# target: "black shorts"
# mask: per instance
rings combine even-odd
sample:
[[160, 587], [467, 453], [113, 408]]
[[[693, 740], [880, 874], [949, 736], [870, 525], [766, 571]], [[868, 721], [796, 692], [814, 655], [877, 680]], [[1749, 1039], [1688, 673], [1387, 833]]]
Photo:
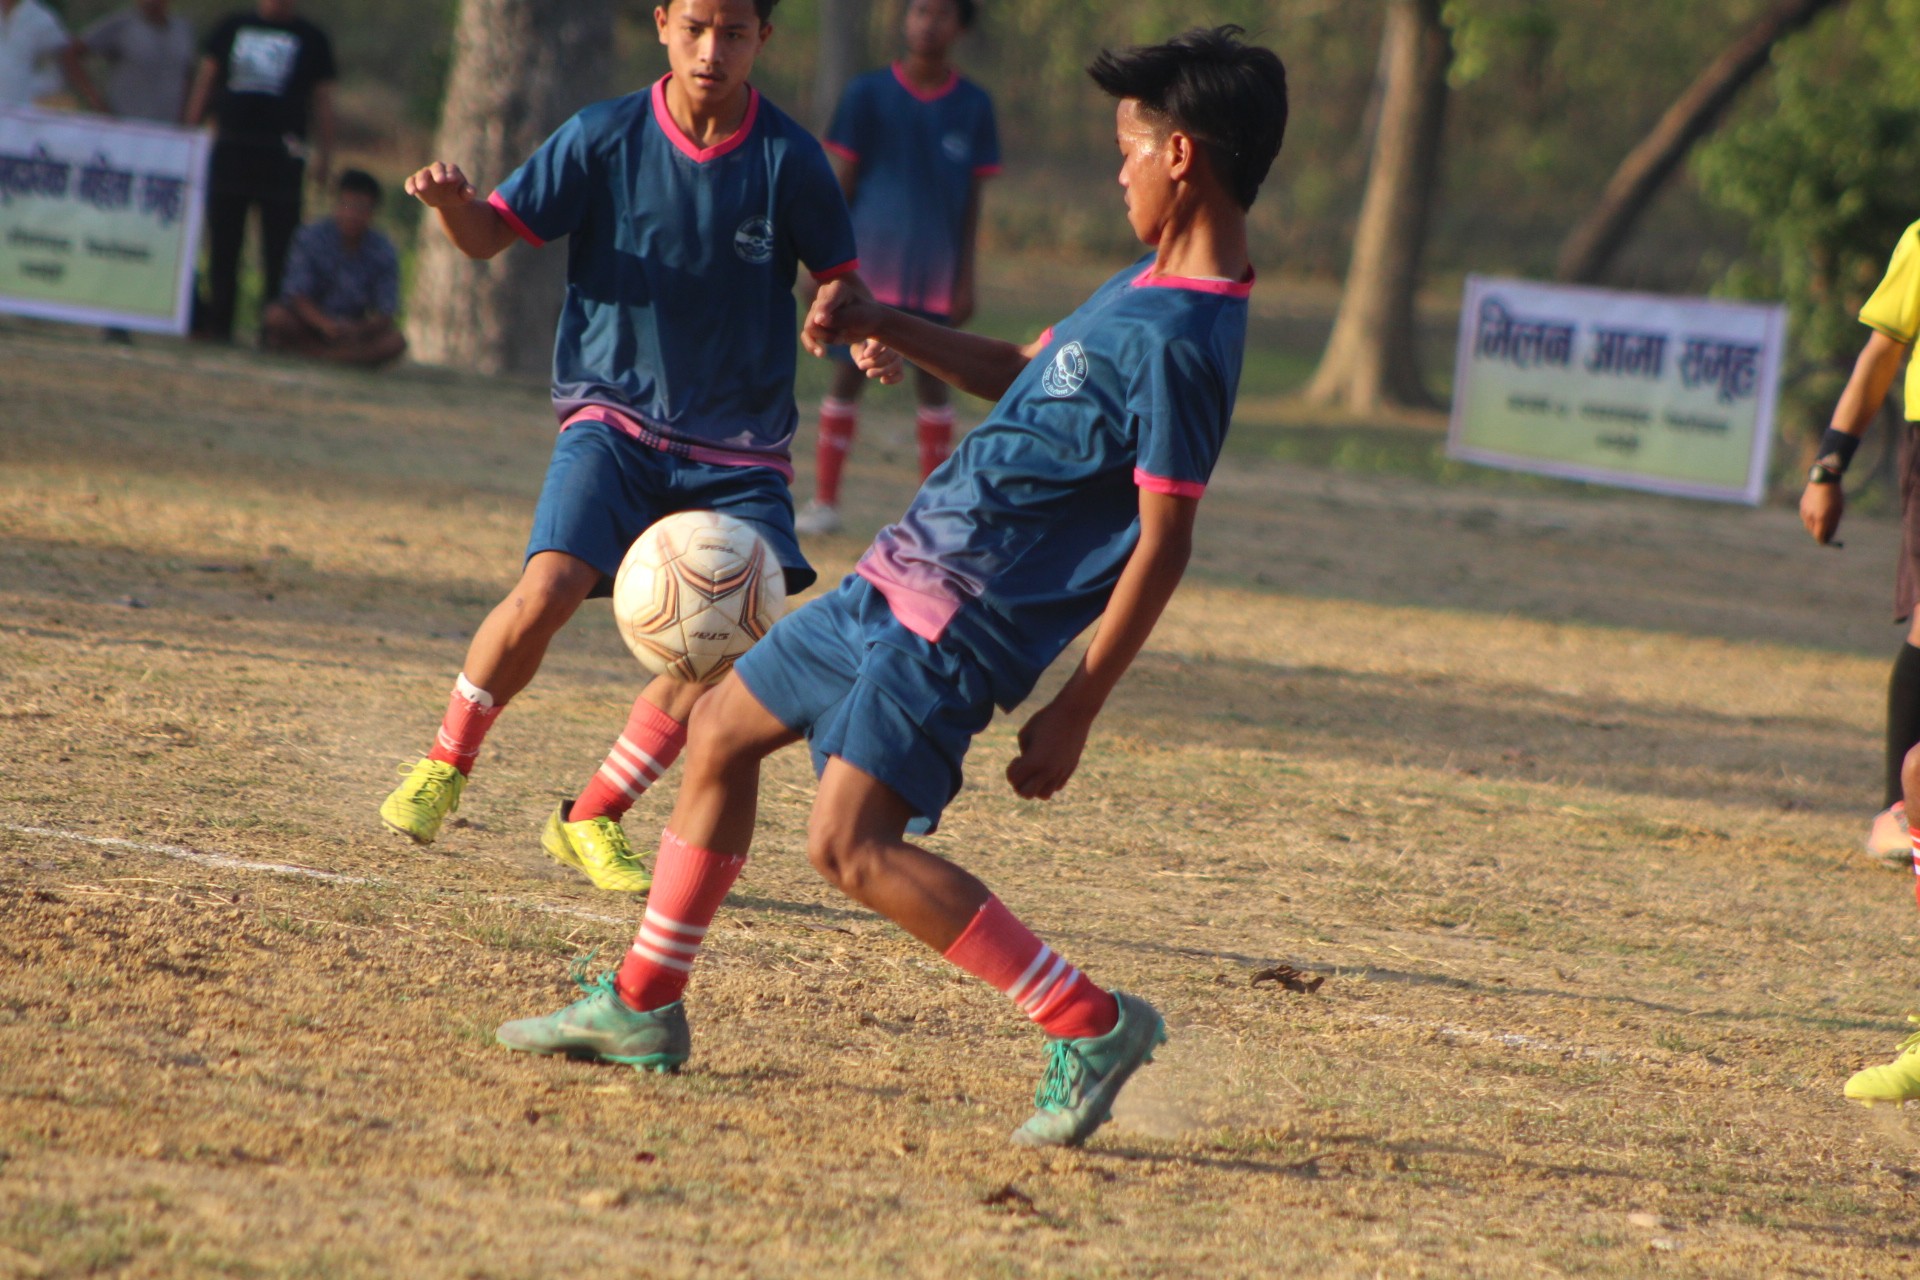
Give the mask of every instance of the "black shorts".
[[1913, 616], [1920, 601], [1920, 422], [1905, 422], [1899, 446], [1901, 522], [1902, 532], [1901, 546], [1896, 575], [1895, 622], [1904, 622]]

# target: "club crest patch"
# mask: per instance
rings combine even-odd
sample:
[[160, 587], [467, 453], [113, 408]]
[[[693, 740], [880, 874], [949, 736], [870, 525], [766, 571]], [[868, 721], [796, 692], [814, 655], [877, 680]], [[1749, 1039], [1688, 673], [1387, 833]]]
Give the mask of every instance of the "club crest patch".
[[947, 134], [943, 137], [941, 145], [944, 152], [949, 159], [957, 163], [965, 161], [968, 157], [970, 149], [967, 136], [963, 132], [955, 131]]
[[764, 265], [772, 260], [774, 252], [774, 232], [771, 220], [763, 215], [754, 215], [741, 224], [734, 236], [734, 249], [742, 260], [753, 265]]
[[1076, 340], [1062, 347], [1042, 375], [1042, 385], [1047, 394], [1056, 398], [1071, 396], [1083, 386], [1088, 374], [1088, 363], [1083, 347]]

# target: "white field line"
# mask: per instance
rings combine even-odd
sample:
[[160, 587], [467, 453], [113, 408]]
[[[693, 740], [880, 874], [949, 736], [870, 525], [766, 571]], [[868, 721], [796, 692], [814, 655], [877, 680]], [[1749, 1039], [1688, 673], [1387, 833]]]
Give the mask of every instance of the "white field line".
[[[311, 879], [325, 883], [378, 886], [389, 883], [375, 878], [348, 875], [292, 864], [251, 861], [177, 845], [155, 843], [2, 822], [0, 829], [28, 836], [65, 841], [102, 848], [122, 849], [157, 854], [208, 867]], [[1498, 1032], [1387, 1015], [1368, 1015], [1360, 1021], [1384, 1028], [1413, 1029], [1494, 1047], [1550, 1053], [1598, 1061], [1615, 1061], [1615, 1055], [1602, 1050], [1514, 1033]], [[525, 910], [632, 928], [634, 920], [574, 908], [526, 900], [507, 895], [486, 895], [486, 900]]]
[[[177, 845], [154, 843], [109, 836], [97, 836], [65, 830], [0, 822], [0, 829], [27, 836], [71, 842], [100, 848], [121, 849], [157, 854], [199, 865], [225, 869], [304, 878], [332, 884], [382, 886], [390, 882], [375, 878], [343, 874], [293, 864], [251, 861]], [[636, 919], [616, 916], [516, 898], [509, 895], [483, 895], [484, 900], [535, 912], [627, 927], [636, 927]]]

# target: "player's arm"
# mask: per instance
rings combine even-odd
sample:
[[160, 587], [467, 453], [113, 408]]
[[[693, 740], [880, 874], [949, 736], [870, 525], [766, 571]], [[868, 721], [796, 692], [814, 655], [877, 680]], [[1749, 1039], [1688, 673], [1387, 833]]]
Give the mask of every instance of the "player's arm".
[[950, 317], [953, 327], [963, 327], [972, 317], [976, 308], [976, 253], [984, 187], [983, 177], [976, 175], [971, 181], [965, 214]]
[[436, 161], [411, 175], [405, 182], [406, 192], [437, 212], [446, 235], [463, 254], [474, 259], [490, 259], [502, 252], [520, 238], [518, 233], [492, 204], [479, 199], [476, 190], [458, 166]]
[[58, 52], [58, 61], [67, 83], [94, 111], [103, 114], [111, 114], [109, 105], [88, 74], [84, 61], [86, 47], [80, 40], [71, 40]]
[[1028, 720], [1018, 735], [1020, 754], [1010, 763], [1006, 775], [1015, 792], [1026, 798], [1047, 799], [1063, 788], [1077, 768], [1092, 725], [1115, 686], [1142, 649], [1180, 581], [1190, 559], [1193, 527], [1200, 499], [1140, 489], [1140, 537], [1114, 589], [1109, 605], [1081, 662], [1055, 697]]
[[846, 202], [851, 205], [859, 185], [859, 165], [856, 159], [840, 150], [829, 150], [827, 154], [834, 175], [839, 184]]
[[219, 75], [220, 65], [213, 57], [203, 55], [199, 60], [184, 112], [184, 123], [190, 126], [198, 126], [205, 123], [211, 102], [213, 91]]
[[[1819, 459], [1824, 465], [1836, 453], [1841, 468], [1852, 454], [1852, 444], [1832, 439], [1835, 432], [1858, 442], [1879, 412], [1911, 345], [1875, 329], [1857, 360], [1854, 369], [1833, 413], [1827, 437], [1822, 442]], [[1822, 545], [1832, 540], [1844, 512], [1844, 494], [1837, 480], [1819, 483], [1808, 481], [1801, 500], [1800, 512], [1804, 527]]]
[[314, 85], [311, 107], [316, 141], [312, 174], [315, 184], [323, 188], [329, 185], [336, 142], [336, 116], [333, 81], [323, 80]]
[[960, 331], [894, 310], [874, 301], [863, 285], [845, 276], [823, 287], [810, 310], [803, 340], [812, 354], [824, 355], [828, 346], [871, 338], [959, 390], [990, 400], [998, 400], [1044, 344], [1038, 340], [1026, 346]]

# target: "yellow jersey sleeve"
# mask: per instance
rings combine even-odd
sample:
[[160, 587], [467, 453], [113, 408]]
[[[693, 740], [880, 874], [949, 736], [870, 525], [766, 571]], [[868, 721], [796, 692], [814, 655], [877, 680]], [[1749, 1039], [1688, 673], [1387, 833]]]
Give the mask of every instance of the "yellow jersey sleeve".
[[1861, 322], [1903, 344], [1912, 345], [1920, 334], [1920, 222], [1916, 222], [1903, 233], [1894, 251], [1885, 276], [1859, 313]]

